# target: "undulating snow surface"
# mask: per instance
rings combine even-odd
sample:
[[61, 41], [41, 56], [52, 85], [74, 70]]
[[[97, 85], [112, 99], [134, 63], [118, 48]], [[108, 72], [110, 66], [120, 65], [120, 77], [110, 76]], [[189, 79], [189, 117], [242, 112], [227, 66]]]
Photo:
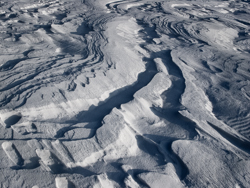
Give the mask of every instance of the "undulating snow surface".
[[0, 187], [5, 188], [33, 188], [124, 187], [181, 188], [185, 187], [200, 188], [231, 188], [250, 187], [250, 24], [250, 5], [248, 0], [215, 1], [211, 0], [181, 1], [161, 0], [120, 0], [1, 0], [0, 5], [0, 140]]

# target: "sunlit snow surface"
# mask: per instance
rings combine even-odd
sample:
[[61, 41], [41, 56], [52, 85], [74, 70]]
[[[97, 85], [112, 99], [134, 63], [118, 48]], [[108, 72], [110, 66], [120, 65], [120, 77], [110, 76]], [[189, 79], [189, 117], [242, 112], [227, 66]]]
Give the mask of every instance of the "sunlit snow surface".
[[211, 0], [183, 1], [140, 0], [136, 1], [90, 0], [23, 0], [13, 1], [1, 0], [0, 5], [0, 136], [1, 143], [0, 152], [0, 187], [20, 188], [25, 187], [33, 188], [114, 187], [140, 188], [138, 187], [169, 188], [194, 187], [229, 188], [250, 187], [250, 6], [249, 1], [215, 1]]

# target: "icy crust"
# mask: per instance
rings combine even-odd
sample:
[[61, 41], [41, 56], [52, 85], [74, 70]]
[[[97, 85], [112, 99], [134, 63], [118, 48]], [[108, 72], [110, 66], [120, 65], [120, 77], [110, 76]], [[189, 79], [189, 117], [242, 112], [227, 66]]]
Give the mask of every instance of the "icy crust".
[[250, 36], [249, 3], [245, 1], [173, 1], [87, 0], [83, 1], [49, 0], [26, 0], [9, 2], [4, 0], [0, 2], [0, 82], [0, 160], [0, 187], [28, 187], [37, 188], [46, 187], [67, 188], [90, 187], [98, 188], [115, 187], [150, 187], [154, 188], [165, 187], [173, 188], [192, 187], [250, 187], [249, 163], [250, 151], [250, 133], [249, 44]]

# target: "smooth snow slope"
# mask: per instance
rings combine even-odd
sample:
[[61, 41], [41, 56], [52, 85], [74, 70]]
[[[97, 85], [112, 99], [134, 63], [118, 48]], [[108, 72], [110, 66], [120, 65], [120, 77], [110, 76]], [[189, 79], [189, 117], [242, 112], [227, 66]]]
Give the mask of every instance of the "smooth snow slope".
[[229, 188], [250, 187], [250, 24], [250, 1], [222, 1], [204, 0], [188, 1], [154, 0], [121, 1], [107, 0], [24, 0], [13, 1], [1, 0], [0, 5], [0, 136], [1, 143], [0, 152], [0, 187], [18, 188], [23, 187], [43, 188], [104, 187], [124, 187], [131, 188], [148, 187], [157, 188], [162, 187], [171, 188], [194, 187]]

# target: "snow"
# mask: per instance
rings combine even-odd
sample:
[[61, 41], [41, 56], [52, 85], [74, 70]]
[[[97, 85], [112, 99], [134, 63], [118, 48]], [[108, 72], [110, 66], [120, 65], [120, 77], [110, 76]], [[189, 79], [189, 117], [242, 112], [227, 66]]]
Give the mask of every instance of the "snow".
[[122, 187], [136, 188], [141, 187], [174, 187], [178, 188], [187, 187], [250, 187], [250, 73], [249, 69], [250, 35], [250, 5], [248, 1], [194, 0], [196, 1], [132, 0], [29, 0], [13, 1], [1, 0], [0, 5], [0, 143], [0, 173], [0, 187], [64, 188], [93, 187], [97, 188]]

